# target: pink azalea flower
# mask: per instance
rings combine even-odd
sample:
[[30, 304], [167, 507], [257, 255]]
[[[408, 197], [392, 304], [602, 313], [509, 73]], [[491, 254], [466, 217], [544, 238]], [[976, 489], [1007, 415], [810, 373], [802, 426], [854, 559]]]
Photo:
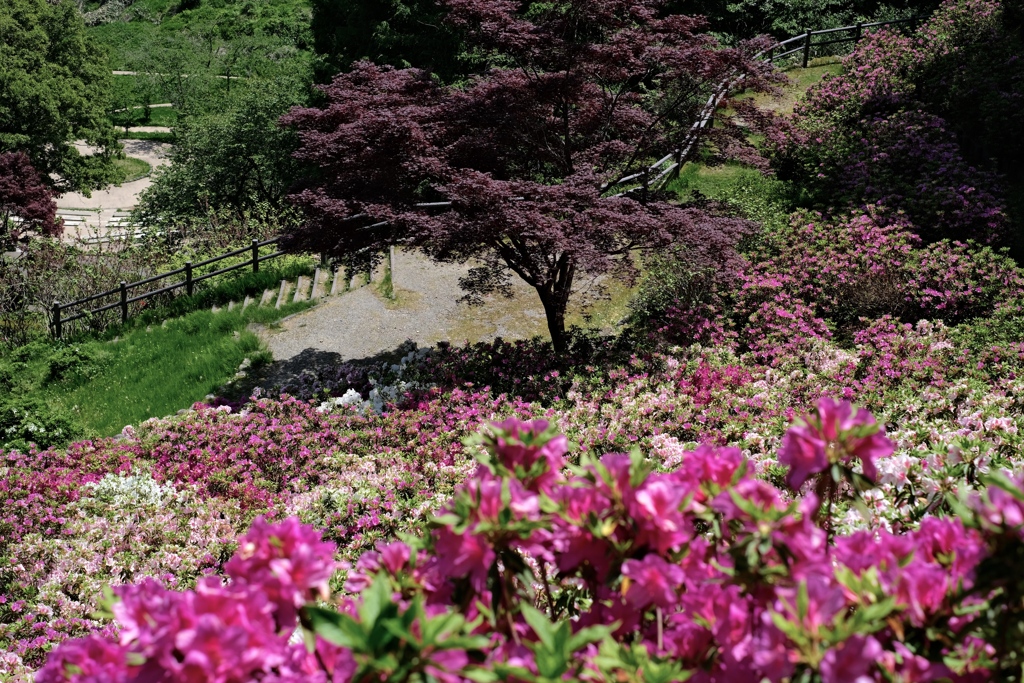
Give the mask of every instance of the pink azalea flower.
[[684, 581], [685, 575], [681, 568], [666, 561], [657, 555], [649, 554], [641, 560], [627, 560], [622, 567], [622, 575], [627, 578], [624, 582], [624, 591], [626, 599], [635, 609], [644, 610], [652, 604], [666, 609], [676, 601], [678, 588]]
[[333, 558], [335, 544], [321, 541], [321, 533], [292, 517], [275, 524], [269, 523], [261, 516], [254, 521], [248, 533], [241, 539], [238, 551], [225, 566], [225, 572], [234, 580], [245, 584], [261, 586], [277, 607], [279, 626], [286, 631], [295, 627], [297, 609], [314, 597], [326, 598], [328, 594], [328, 583], [336, 568]]
[[528, 473], [538, 461], [546, 461], [547, 468], [532, 481], [531, 485], [539, 490], [546, 490], [559, 476], [566, 464], [564, 457], [568, 450], [568, 441], [564, 435], [555, 435], [548, 439], [537, 439], [549, 429], [549, 423], [544, 420], [529, 421], [525, 422], [513, 417], [497, 424], [498, 435], [495, 451], [498, 458], [508, 469], [514, 472], [517, 467]]
[[36, 683], [121, 683], [129, 680], [129, 668], [126, 662], [125, 650], [119, 645], [99, 636], [91, 635], [84, 638], [66, 641], [56, 648], [35, 678]]
[[809, 415], [788, 430], [779, 454], [779, 462], [791, 466], [786, 483], [792, 488], [797, 489], [810, 477], [827, 469], [831, 463], [830, 452], [835, 451], [842, 463], [847, 464], [852, 456], [860, 459], [864, 476], [874, 482], [877, 478], [876, 459], [890, 456], [895, 448], [868, 411], [861, 409], [854, 412], [853, 407], [848, 401], [837, 401], [824, 396], [818, 402], [816, 414]]
[[857, 634], [835, 646], [826, 653], [819, 668], [823, 683], [872, 683], [875, 679], [870, 674], [882, 652], [882, 647], [874, 637]]
[[630, 511], [640, 529], [638, 541], [648, 543], [657, 553], [664, 553], [681, 545], [691, 536], [680, 510], [685, 494], [667, 475], [651, 475], [643, 485], [635, 492], [633, 504]]
[[486, 539], [468, 531], [458, 534], [445, 526], [437, 530], [436, 549], [439, 569], [444, 576], [451, 578], [469, 577], [472, 588], [479, 593], [483, 593], [486, 589], [487, 576], [496, 556]]

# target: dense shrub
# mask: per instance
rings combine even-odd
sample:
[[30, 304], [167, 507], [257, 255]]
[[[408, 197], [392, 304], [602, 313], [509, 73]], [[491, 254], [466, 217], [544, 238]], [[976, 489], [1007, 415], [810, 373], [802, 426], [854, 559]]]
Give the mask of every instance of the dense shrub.
[[42, 399], [18, 394], [9, 394], [0, 399], [0, 449], [19, 449], [26, 450], [32, 445], [39, 448], [48, 448], [54, 446], [61, 446], [83, 436], [85, 430], [75, 419], [64, 410], [55, 408]]
[[[975, 34], [987, 35], [1000, 12], [1000, 4], [981, 0], [948, 1], [916, 36], [908, 37], [883, 31], [864, 40], [845, 61], [843, 74], [829, 77], [810, 91], [806, 101], [797, 107], [794, 126], [774, 139], [774, 164], [781, 177], [792, 182], [801, 201], [819, 207], [845, 208], [874, 204], [905, 211], [919, 236], [928, 241], [945, 238], [993, 243], [1006, 240], [1008, 225], [1000, 183], [988, 158], [974, 153], [969, 162], [961, 145], [963, 122], [955, 122], [953, 129], [944, 117], [955, 115], [956, 106], [938, 101], [934, 86], [923, 86], [935, 71], [956, 72], [946, 59], [953, 55], [972, 55], [983, 49]], [[959, 91], [942, 93], [959, 101], [968, 99]], [[992, 120], [993, 134], [1005, 122]], [[976, 117], [969, 122], [972, 129], [980, 125]]]
[[790, 228], [776, 231], [748, 253], [749, 264], [735, 290], [705, 289], [696, 298], [689, 282], [675, 291], [675, 303], [667, 307], [652, 337], [667, 343], [738, 343], [740, 347], [756, 351], [761, 359], [794, 357], [796, 351], [839, 332], [848, 341], [859, 328], [886, 315], [912, 323], [922, 319], [941, 320], [952, 324], [989, 316], [1024, 293], [1024, 277], [1010, 258], [985, 246], [945, 241], [925, 245], [902, 215], [870, 207], [866, 211], [831, 218], [818, 214], [795, 213]]

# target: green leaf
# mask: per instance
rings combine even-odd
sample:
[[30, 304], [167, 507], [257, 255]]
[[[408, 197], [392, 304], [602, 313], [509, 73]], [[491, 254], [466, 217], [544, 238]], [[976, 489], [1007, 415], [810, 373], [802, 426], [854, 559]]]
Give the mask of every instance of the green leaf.
[[521, 613], [526, 621], [534, 631], [544, 646], [549, 650], [554, 650], [555, 646], [554, 627], [541, 612], [529, 604], [523, 603], [521, 606]]
[[596, 626], [584, 628], [572, 635], [568, 642], [568, 648], [570, 652], [575, 652], [590, 643], [599, 642], [610, 636], [618, 626], [614, 625], [607, 626]]
[[453, 513], [446, 513], [441, 515], [431, 517], [430, 520], [431, 524], [439, 526], [456, 526], [462, 521], [461, 517]]
[[375, 624], [385, 604], [389, 604], [391, 600], [391, 589], [390, 580], [383, 574], [378, 574], [370, 588], [362, 593], [363, 601], [358, 610], [362, 622], [369, 628]]
[[809, 608], [809, 599], [808, 590], [806, 582], [801, 582], [798, 586], [796, 605], [798, 617], [802, 620], [806, 619]]
[[410, 644], [414, 645], [419, 649], [422, 647], [423, 643], [401, 623], [390, 618], [382, 623], [383, 628], [398, 639], [405, 641]]
[[368, 650], [367, 634], [362, 626], [348, 615], [314, 606], [306, 606], [304, 610], [310, 622], [312, 631], [330, 643], [357, 651], [364, 652]]
[[538, 648], [535, 652], [535, 661], [539, 673], [544, 677], [550, 679], [559, 679], [568, 669], [567, 659], [565, 654], [561, 652], [557, 652], [544, 648]]
[[979, 479], [985, 484], [989, 486], [994, 486], [1006, 492], [1020, 502], [1024, 502], [1024, 491], [1012, 480], [1001, 471], [996, 470], [980, 475]]

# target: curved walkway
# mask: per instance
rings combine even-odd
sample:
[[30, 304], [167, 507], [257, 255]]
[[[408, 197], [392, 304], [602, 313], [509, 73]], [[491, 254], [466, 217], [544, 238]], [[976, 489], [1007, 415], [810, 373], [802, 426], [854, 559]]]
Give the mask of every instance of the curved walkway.
[[[93, 237], [103, 233], [108, 224], [117, 223], [115, 216], [125, 213], [135, 207], [138, 195], [152, 184], [151, 178], [147, 176], [138, 180], [92, 192], [89, 197], [77, 192], [67, 193], [57, 198], [58, 214], [65, 218], [65, 235], [69, 237]], [[166, 164], [171, 145], [150, 140], [122, 140], [126, 155], [144, 160], [155, 169]], [[87, 144], [75, 145], [81, 154], [90, 154], [93, 150]]]

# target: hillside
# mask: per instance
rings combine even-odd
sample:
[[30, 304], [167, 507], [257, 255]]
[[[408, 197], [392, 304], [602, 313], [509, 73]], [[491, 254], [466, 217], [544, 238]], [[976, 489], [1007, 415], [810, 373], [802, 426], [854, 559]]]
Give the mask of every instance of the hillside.
[[[947, 0], [927, 20], [845, 28], [848, 48], [797, 46], [789, 62], [761, 58], [775, 43], [717, 43], [705, 26], [641, 0], [532, 3], [452, 0], [453, 16], [475, 61], [492, 67], [460, 82], [362, 64], [307, 101], [264, 52], [236, 82], [223, 72], [226, 56], [247, 40], [295, 47], [286, 59], [313, 59], [271, 19], [301, 24], [299, 5], [205, 4], [184, 9], [140, 0], [116, 21], [88, 29], [127, 54], [168, 37], [172, 52], [195, 54], [198, 27], [218, 26], [202, 85], [175, 107], [175, 150], [134, 213], [147, 235], [96, 251], [35, 237], [15, 263], [32, 276], [38, 302], [90, 288], [95, 282], [142, 278], [229, 251], [245, 275], [219, 274], [191, 295], [168, 294], [71, 325], [65, 341], [50, 340], [35, 310], [10, 308], [2, 328], [28, 336], [0, 359], [0, 562], [0, 681], [82, 682], [665, 682], [875, 683], [1021, 681], [1024, 668], [1024, 283], [1015, 195], [1023, 149], [1021, 5], [1014, 0]], [[260, 265], [253, 252], [269, 234], [286, 253]], [[835, 2], [806, 10], [858, 17], [862, 6]], [[238, 35], [224, 33], [234, 13], [244, 18]], [[682, 139], [688, 151], [663, 155]]]

